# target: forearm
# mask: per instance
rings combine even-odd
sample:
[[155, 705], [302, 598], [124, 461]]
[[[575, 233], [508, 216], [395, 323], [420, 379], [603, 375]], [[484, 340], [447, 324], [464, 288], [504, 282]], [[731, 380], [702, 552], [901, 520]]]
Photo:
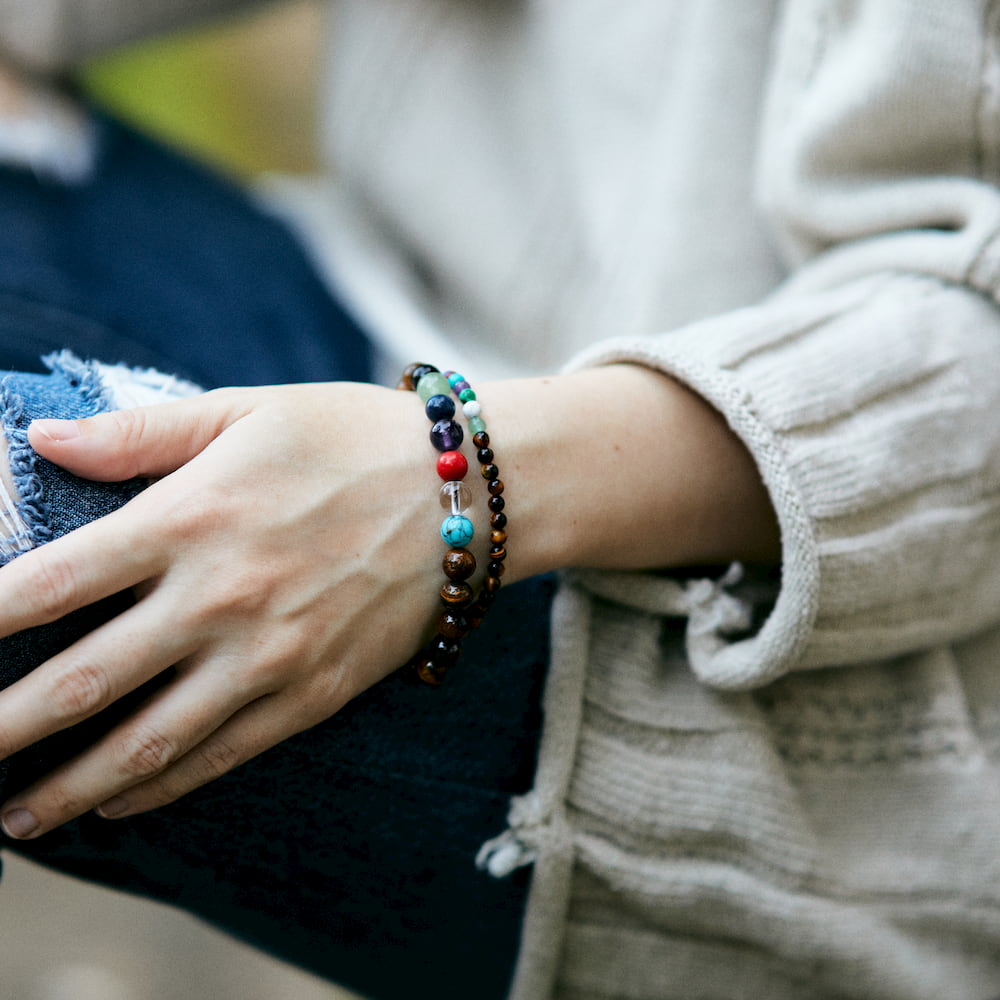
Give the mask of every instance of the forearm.
[[568, 375], [483, 385], [480, 397], [488, 410], [511, 512], [510, 574], [512, 580], [563, 567], [646, 569], [741, 560], [776, 561], [779, 555], [778, 527], [770, 501], [749, 452], [713, 407], [675, 380], [647, 368], [633, 365], [615, 365]]

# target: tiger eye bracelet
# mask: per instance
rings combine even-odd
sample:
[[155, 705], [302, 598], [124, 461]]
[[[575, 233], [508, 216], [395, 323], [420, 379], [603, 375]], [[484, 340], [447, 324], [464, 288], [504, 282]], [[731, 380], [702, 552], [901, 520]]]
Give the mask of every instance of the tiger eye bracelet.
[[[416, 392], [425, 405], [425, 413], [432, 424], [430, 435], [432, 445], [438, 450], [437, 471], [444, 483], [441, 489], [441, 504], [451, 511], [442, 524], [441, 536], [450, 546], [441, 563], [447, 580], [439, 593], [442, 606], [435, 636], [409, 663], [420, 680], [435, 687], [441, 684], [448, 669], [456, 663], [461, 653], [462, 640], [480, 624], [499, 591], [503, 574], [507, 540], [504, 489], [476, 394], [463, 376], [451, 371], [442, 373], [434, 366], [418, 363], [407, 366], [396, 388]], [[468, 462], [458, 449], [464, 440], [462, 428], [453, 418], [457, 408], [450, 395], [456, 397], [466, 419], [476, 448], [481, 474], [487, 485], [490, 531], [489, 560], [482, 586], [476, 597], [468, 581], [478, 568], [475, 556], [465, 548], [475, 535], [472, 523], [464, 514], [469, 505], [470, 491], [463, 481], [468, 470]]]

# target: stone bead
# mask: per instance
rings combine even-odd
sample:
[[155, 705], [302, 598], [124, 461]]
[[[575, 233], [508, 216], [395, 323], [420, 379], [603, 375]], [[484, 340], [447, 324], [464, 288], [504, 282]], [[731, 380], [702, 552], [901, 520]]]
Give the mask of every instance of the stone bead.
[[445, 375], [451, 387], [454, 387], [459, 382], [465, 382], [464, 376], [454, 371], [447, 371]]
[[492, 449], [486, 447], [477, 449], [477, 460], [482, 464], [491, 464], [494, 460], [494, 453]]
[[450, 387], [446, 379], [438, 372], [430, 372], [423, 376], [417, 384], [417, 393], [419, 397], [425, 405], [430, 398], [435, 395], [448, 395], [450, 392]]
[[450, 396], [442, 394], [432, 395], [426, 402], [425, 407], [425, 412], [428, 418], [433, 422], [451, 418], [455, 415], [456, 409], [455, 404]]
[[473, 433], [473, 442], [477, 449], [480, 448], [489, 447], [490, 443], [490, 439], [488, 434], [485, 430]]
[[465, 547], [471, 542], [474, 535], [474, 530], [471, 520], [461, 515], [451, 515], [442, 521], [441, 530], [441, 537], [449, 545], [455, 547]]
[[448, 481], [440, 488], [439, 501], [441, 508], [448, 511], [454, 515], [464, 514], [470, 508], [472, 500], [471, 491], [467, 485], [459, 481]]
[[450, 581], [443, 585], [439, 593], [441, 599], [444, 604], [450, 607], [463, 607], [472, 601], [474, 595], [472, 589], [467, 583]]
[[[418, 363], [407, 368], [410, 375], [410, 379], [415, 389], [424, 375], [440, 371], [435, 366], [424, 363]], [[406, 374], [404, 371], [404, 378]]]
[[472, 576], [476, 569], [476, 560], [473, 554], [465, 549], [453, 548], [446, 553], [442, 561], [442, 567], [445, 574], [451, 581], [463, 581]]
[[472, 399], [463, 402], [462, 408], [464, 416], [467, 418], [479, 417], [481, 413], [481, 405], [478, 400]]
[[[463, 404], [469, 402], [477, 400], [477, 396], [474, 390], [466, 384], [466, 386], [459, 391], [458, 398]], [[473, 419], [480, 419], [479, 416]]]
[[486, 422], [480, 417], [472, 417], [468, 421], [470, 432], [474, 435], [481, 433], [485, 433], [486, 429]]
[[465, 378], [461, 376], [457, 376], [449, 380], [451, 388], [457, 393], [459, 393], [472, 387]]
[[464, 479], [468, 471], [468, 462], [461, 452], [452, 450], [441, 453], [438, 458], [436, 467], [439, 477], [446, 481], [452, 481]]
[[491, 528], [502, 529], [506, 527], [508, 522], [507, 515], [502, 512], [492, 512], [489, 517], [489, 521]]
[[420, 681], [431, 686], [439, 686], [443, 683], [447, 668], [438, 664], [432, 655], [425, 655], [418, 658], [415, 664], [415, 672]]
[[492, 545], [504, 545], [507, 539], [507, 533], [503, 530], [495, 529], [491, 531], [490, 538]]
[[493, 512], [499, 512], [503, 510], [505, 506], [505, 502], [502, 496], [497, 495], [495, 496], [491, 496], [488, 502], [489, 509]]
[[504, 491], [504, 484], [502, 480], [494, 479], [487, 483], [487, 489], [491, 496], [500, 496]]
[[446, 419], [435, 422], [430, 430], [430, 439], [432, 444], [437, 450], [442, 452], [456, 450], [460, 447], [464, 438], [464, 433], [460, 424], [450, 419]]
[[498, 478], [499, 470], [495, 464], [485, 464], [481, 466], [481, 474], [483, 479], [490, 481], [494, 481]]
[[490, 561], [487, 565], [487, 575], [499, 578], [503, 576], [506, 568], [504, 562], [500, 561]]
[[465, 616], [458, 612], [446, 611], [440, 617], [438, 623], [438, 631], [443, 637], [455, 640], [459, 640], [465, 637], [469, 630], [469, 625]]
[[506, 559], [507, 553], [505, 546], [502, 544], [495, 544], [490, 547], [489, 557], [491, 561], [502, 561]]
[[429, 367], [418, 363], [412, 363], [404, 370], [396, 387], [397, 389], [411, 391], [415, 388], [413, 380], [414, 373], [419, 369]]
[[498, 577], [488, 576], [483, 582], [483, 589], [486, 594], [495, 594], [501, 587], [501, 581]]
[[430, 654], [436, 663], [446, 667], [453, 666], [457, 661], [461, 652], [461, 643], [444, 638], [440, 638], [433, 642], [430, 648]]

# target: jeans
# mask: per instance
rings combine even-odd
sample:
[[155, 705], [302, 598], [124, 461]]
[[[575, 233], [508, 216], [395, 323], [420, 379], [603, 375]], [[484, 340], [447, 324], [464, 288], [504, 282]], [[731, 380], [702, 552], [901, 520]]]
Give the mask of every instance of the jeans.
[[[337, 715], [191, 794], [155, 812], [110, 822], [89, 814], [37, 840], [2, 844], [63, 871], [176, 905], [284, 958], [374, 998], [501, 998], [505, 993], [515, 956], [527, 885], [525, 869], [498, 880], [474, 868], [479, 845], [503, 829], [509, 797], [527, 791], [533, 774], [541, 725], [540, 694], [548, 658], [547, 636], [552, 580], [541, 578], [505, 589], [443, 688], [434, 690], [393, 675], [369, 690]], [[25, 429], [34, 416], [84, 416], [109, 405], [95, 369], [63, 358], [45, 375], [37, 356], [69, 347], [78, 355], [172, 371], [206, 386], [366, 378], [368, 361], [365, 336], [318, 282], [292, 238], [226, 184], [107, 119], [99, 119], [100, 151], [96, 173], [76, 188], [47, 183], [27, 173], [0, 169], [0, 367], [22, 370], [3, 379], [0, 406], [25, 514], [36, 543], [59, 535], [126, 502], [143, 484], [87, 484], [36, 457], [26, 444]], [[50, 625], [0, 640], [0, 683], [7, 685], [129, 602], [121, 595]], [[128, 702], [14, 757], [0, 774], [0, 790], [6, 796], [95, 738], [130, 706]]]

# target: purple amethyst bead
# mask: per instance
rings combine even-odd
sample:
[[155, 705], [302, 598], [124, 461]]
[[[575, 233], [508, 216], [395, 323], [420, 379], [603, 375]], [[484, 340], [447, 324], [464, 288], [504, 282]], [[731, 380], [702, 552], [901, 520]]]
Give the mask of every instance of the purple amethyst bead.
[[463, 390], [471, 388], [470, 384], [463, 379], [450, 384], [453, 390], [457, 393], [459, 393]]
[[431, 444], [440, 452], [456, 450], [461, 446], [464, 436], [462, 428], [458, 423], [450, 419], [442, 419], [433, 424], [430, 433]]

